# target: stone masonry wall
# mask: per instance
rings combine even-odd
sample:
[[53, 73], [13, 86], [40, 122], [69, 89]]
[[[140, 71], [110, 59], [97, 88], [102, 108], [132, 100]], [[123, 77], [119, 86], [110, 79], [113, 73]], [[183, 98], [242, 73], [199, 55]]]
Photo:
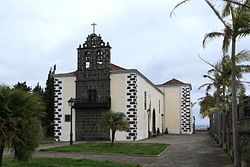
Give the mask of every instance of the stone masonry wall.
[[104, 110], [92, 109], [78, 109], [76, 112], [76, 140], [79, 141], [85, 141], [104, 140], [110, 140], [110, 134], [109, 130], [103, 130], [99, 125], [102, 119], [102, 115], [105, 111]]

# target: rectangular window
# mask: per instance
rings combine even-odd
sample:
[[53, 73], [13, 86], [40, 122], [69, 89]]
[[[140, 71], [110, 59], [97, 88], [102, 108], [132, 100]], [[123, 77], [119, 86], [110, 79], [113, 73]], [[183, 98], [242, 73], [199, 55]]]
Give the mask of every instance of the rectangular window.
[[65, 116], [65, 122], [70, 122], [71, 120], [71, 115], [67, 114]]
[[90, 62], [86, 61], [88, 62], [85, 62], [85, 67], [86, 69], [90, 68]]
[[147, 110], [147, 92], [145, 90], [144, 95], [144, 109]]
[[95, 103], [97, 100], [97, 90], [88, 90], [88, 101], [91, 103]]

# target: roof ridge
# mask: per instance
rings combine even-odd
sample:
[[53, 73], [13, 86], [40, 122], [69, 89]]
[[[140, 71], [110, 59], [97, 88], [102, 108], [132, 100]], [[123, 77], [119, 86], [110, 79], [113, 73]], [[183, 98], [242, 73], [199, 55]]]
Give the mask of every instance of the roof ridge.
[[110, 63], [110, 70], [113, 71], [120, 71], [120, 70], [124, 71], [125, 70], [129, 70], [127, 69], [112, 63]]
[[173, 78], [174, 79], [169, 80], [162, 84], [158, 84], [161, 85], [192, 85], [189, 83], [185, 83], [177, 79]]

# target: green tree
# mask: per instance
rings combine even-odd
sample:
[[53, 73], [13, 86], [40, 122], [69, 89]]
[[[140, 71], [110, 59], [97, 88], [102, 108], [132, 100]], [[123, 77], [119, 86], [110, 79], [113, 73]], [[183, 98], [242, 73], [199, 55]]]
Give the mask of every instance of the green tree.
[[126, 115], [125, 114], [121, 112], [116, 112], [111, 111], [104, 113], [102, 122], [100, 123], [100, 127], [104, 129], [111, 129], [111, 145], [113, 148], [114, 144], [115, 134], [117, 130], [120, 131], [127, 131], [129, 130], [129, 126]]
[[[207, 37], [211, 38], [220, 37], [224, 37], [223, 42], [222, 49], [225, 55], [228, 50], [231, 44], [231, 60], [232, 72], [231, 76], [232, 80], [232, 115], [233, 133], [234, 155], [234, 162], [235, 166], [240, 166], [239, 150], [239, 146], [237, 126], [237, 98], [236, 94], [237, 92], [236, 69], [236, 42], [239, 37], [244, 37], [250, 34], [250, 0], [232, 1], [224, 1], [224, 7], [221, 13], [215, 7], [211, 0], [204, 0], [213, 11], [216, 16], [220, 22], [224, 25], [224, 30], [221, 32], [215, 32], [207, 34], [205, 38]], [[174, 10], [179, 6], [191, 0], [184, 0], [175, 6]]]
[[[212, 81], [201, 86], [202, 87], [206, 87], [206, 93], [211, 92], [211, 87], [215, 87], [213, 95], [208, 98], [203, 99], [199, 99], [205, 102], [200, 104], [201, 108], [200, 109], [200, 114], [203, 116], [209, 116], [210, 120], [210, 129], [212, 133], [217, 133], [217, 139], [219, 142], [221, 144], [229, 150], [230, 150], [230, 146], [228, 142], [230, 137], [229, 133], [232, 128], [231, 122], [229, 118], [231, 118], [231, 112], [229, 112], [231, 108], [230, 106], [231, 102], [231, 97], [232, 93], [231, 88], [232, 83], [231, 76], [231, 61], [230, 56], [226, 55], [227, 56], [223, 56], [222, 60], [217, 63], [213, 65], [201, 58], [205, 63], [209, 64], [213, 68], [208, 71], [208, 75], [204, 75], [205, 78], [208, 78]], [[236, 67], [237, 87], [238, 91], [237, 92], [237, 96], [239, 99], [239, 103], [245, 94], [245, 89], [244, 85], [241, 80], [243, 72], [249, 72], [250, 68], [246, 65], [241, 65], [250, 60], [250, 56], [247, 52], [243, 51], [236, 55], [236, 60], [237, 64]], [[211, 117], [211, 116], [214, 111], [224, 111], [220, 114], [222, 122], [218, 123], [217, 128], [223, 128], [221, 129], [214, 129], [213, 120], [215, 118]], [[204, 103], [210, 109], [208, 110], [204, 110]], [[210, 104], [208, 100], [209, 99], [211, 103], [211, 98], [215, 100]], [[218, 116], [218, 112], [214, 114]]]
[[47, 138], [48, 137], [53, 137], [54, 135], [54, 79], [53, 74], [55, 73], [56, 67], [54, 64], [54, 69], [50, 68], [48, 75], [47, 81], [46, 82], [46, 86], [44, 94], [44, 100], [46, 107], [46, 114], [43, 119], [43, 126], [44, 126], [46, 130], [45, 130]]
[[[223, 42], [222, 49], [225, 54], [228, 50], [231, 43], [231, 65], [232, 71], [231, 75], [232, 79], [232, 122], [233, 128], [234, 158], [234, 162], [235, 166], [240, 166], [239, 142], [238, 136], [237, 123], [237, 92], [236, 69], [236, 42], [238, 37], [244, 37], [250, 34], [250, 9], [243, 6], [238, 6], [236, 7], [234, 6], [229, 2], [228, 1], [221, 15], [211, 2], [207, 2], [218, 18], [224, 26], [224, 28], [223, 32], [215, 32], [209, 33], [205, 36], [205, 40], [207, 37], [212, 38], [219, 37], [223, 37]], [[228, 21], [227, 17], [231, 17], [230, 18], [231, 21]], [[245, 4], [249, 3], [248, 0], [243, 4]]]
[[206, 96], [199, 99], [200, 101], [199, 100], [200, 109], [200, 113], [202, 117], [203, 118], [207, 117], [211, 117], [212, 113], [212, 112], [215, 107], [216, 100], [215, 100], [214, 96], [211, 95], [207, 93]]
[[0, 86], [0, 167], [2, 164], [2, 158], [4, 147], [8, 145], [13, 148], [14, 152], [14, 159], [21, 161], [27, 161], [31, 157], [32, 153], [38, 145], [40, 140], [41, 134], [41, 124], [40, 119], [43, 114], [44, 109], [44, 105], [42, 101], [39, 96], [30, 92], [27, 92], [21, 89], [10, 88], [6, 86]]
[[[206, 89], [206, 94], [210, 91], [212, 87], [214, 87], [219, 99], [219, 103], [218, 107], [224, 110], [226, 112], [228, 108], [226, 109], [223, 104], [225, 97], [230, 95], [231, 93], [231, 87], [232, 83], [231, 76], [232, 71], [231, 66], [231, 61], [230, 56], [226, 55], [227, 56], [223, 56], [222, 60], [218, 62], [214, 65], [208, 62], [202, 58], [201, 57], [199, 58], [211, 67], [211, 68], [206, 75], [203, 75], [204, 78], [209, 78], [211, 82], [203, 84], [198, 88], [200, 89], [205, 87]], [[236, 74], [238, 90], [237, 95], [239, 98], [243, 91], [244, 93], [244, 85], [242, 80], [242, 74], [245, 73], [249, 73], [250, 71], [250, 66], [244, 64], [250, 61], [250, 56], [249, 52], [244, 51], [240, 51], [236, 56]]]
[[15, 89], [20, 89], [27, 92], [29, 92], [33, 89], [31, 87], [27, 86], [26, 81], [22, 82], [19, 82], [13, 86]]
[[44, 97], [44, 91], [42, 87], [40, 86], [39, 81], [36, 86], [33, 88], [32, 92], [35, 93], [39, 94], [43, 99]]

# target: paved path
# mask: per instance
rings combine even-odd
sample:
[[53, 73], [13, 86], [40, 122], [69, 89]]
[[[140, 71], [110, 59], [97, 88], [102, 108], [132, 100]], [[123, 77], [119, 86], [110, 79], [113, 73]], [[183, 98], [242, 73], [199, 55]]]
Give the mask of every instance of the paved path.
[[[76, 153], [58, 153], [40, 152], [36, 152], [34, 156], [43, 157], [59, 157], [80, 158], [84, 158], [98, 160], [108, 160], [122, 162], [131, 163], [135, 163], [143, 165], [146, 167], [208, 167], [233, 167], [233, 163], [229, 159], [227, 156], [209, 136], [206, 132], [199, 132], [192, 135], [166, 135], [153, 138], [147, 140], [137, 141], [143, 143], [166, 143], [171, 144], [171, 147], [159, 157], [143, 156], [130, 156], [107, 154], [98, 154]], [[49, 145], [42, 145], [41, 148], [45, 148], [54, 147], [55, 145], [47, 144]], [[69, 143], [57, 143], [56, 145], [65, 145]]]
[[217, 144], [210, 138], [206, 132], [199, 132], [192, 135], [167, 135], [156, 138], [152, 138], [150, 142], [159, 143], [167, 143], [171, 144], [170, 149], [161, 156], [153, 160], [152, 162], [145, 165], [147, 167], [204, 167], [233, 167], [233, 164], [221, 148], [219, 148]]

